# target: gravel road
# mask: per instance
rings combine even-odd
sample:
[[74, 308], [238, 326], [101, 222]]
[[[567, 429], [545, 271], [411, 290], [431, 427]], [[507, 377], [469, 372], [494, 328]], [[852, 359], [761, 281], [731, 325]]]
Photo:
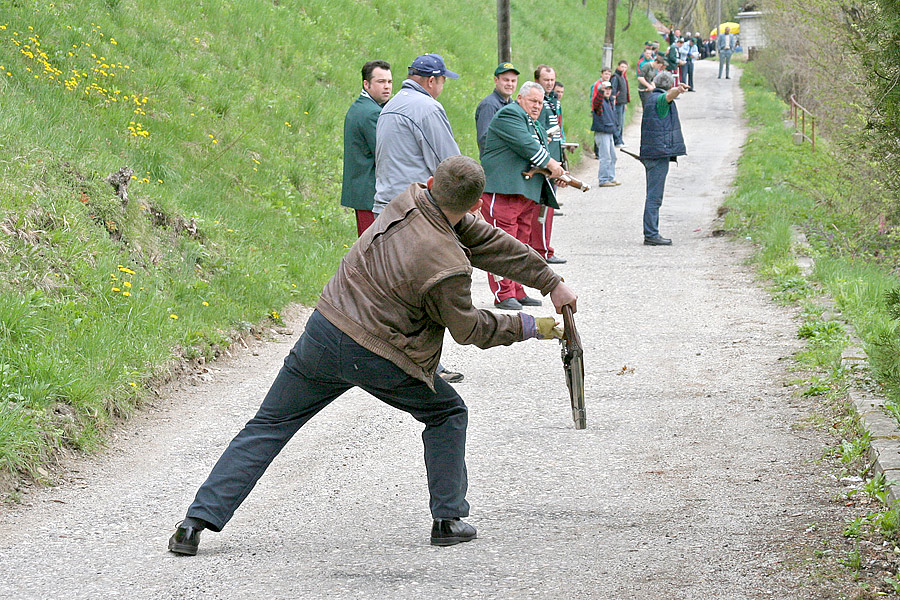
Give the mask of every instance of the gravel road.
[[[711, 236], [712, 220], [733, 176], [746, 129], [740, 119], [742, 101], [737, 78], [716, 80], [714, 62], [697, 64], [697, 91], [678, 99], [689, 155], [671, 170], [661, 214], [661, 234], [674, 239], [673, 247], [642, 246], [643, 169], [638, 162], [620, 153], [617, 188], [563, 192], [564, 216], [555, 220], [554, 247], [569, 261], [557, 269], [580, 294], [576, 318], [585, 346], [588, 430], [574, 431], [556, 343], [535, 341], [483, 351], [447, 342], [444, 363], [467, 376], [457, 388], [470, 406], [468, 459], [473, 523], [480, 533], [477, 541], [443, 549], [428, 546], [429, 518], [419, 424], [356, 389], [342, 397], [306, 426], [275, 462], [223, 533], [205, 532], [198, 557], [179, 557], [166, 552], [166, 540], [221, 451], [255, 410], [309, 313], [301, 311], [292, 321], [293, 330], [211, 366], [208, 373], [170, 386], [155, 404], [118, 431], [103, 455], [72, 461], [58, 486], [25, 494], [23, 505], [0, 508], [0, 599], [401, 598], [729, 599], [817, 597], [786, 564], [814, 524], [841, 518], [830, 498], [838, 484], [824, 476], [820, 435], [792, 429], [810, 410], [784, 383], [793, 378], [784, 359], [799, 348], [794, 310], [774, 305], [746, 265], [747, 246], [735, 240]], [[484, 274], [476, 274], [475, 300], [487, 309], [490, 299]], [[625, 134], [629, 150], [639, 149], [639, 119]], [[579, 174], [596, 184], [596, 161], [588, 160]], [[547, 306], [529, 310], [537, 316], [551, 313]]]

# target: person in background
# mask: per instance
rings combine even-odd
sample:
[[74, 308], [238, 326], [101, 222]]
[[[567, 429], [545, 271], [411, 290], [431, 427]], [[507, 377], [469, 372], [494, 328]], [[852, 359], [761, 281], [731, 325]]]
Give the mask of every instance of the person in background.
[[611, 85], [613, 100], [616, 112], [617, 127], [614, 137], [615, 148], [625, 147], [623, 136], [626, 108], [630, 101], [630, 91], [627, 79], [628, 67], [628, 62], [622, 58], [619, 62], [611, 80]]
[[[438, 164], [448, 157], [460, 154], [446, 112], [437, 98], [442, 93], [447, 79], [458, 79], [459, 75], [448, 69], [440, 55], [428, 53], [417, 57], [408, 68], [408, 75], [400, 90], [383, 108], [377, 124], [375, 162], [376, 191], [373, 211], [377, 217], [392, 200], [406, 190], [412, 183], [425, 181], [432, 176]], [[457, 383], [464, 379], [463, 374], [446, 369], [439, 363], [437, 372], [448, 383]]]
[[600, 91], [594, 99], [592, 106], [592, 122], [591, 129], [594, 133], [595, 141], [595, 146], [598, 150], [598, 181], [599, 187], [614, 187], [621, 184], [615, 180], [615, 170], [616, 158], [614, 138], [617, 127], [615, 108], [612, 102], [612, 84], [607, 81], [601, 83]]
[[731, 34], [731, 28], [725, 26], [724, 33], [717, 38], [716, 45], [719, 56], [719, 62], [718, 79], [722, 78], [723, 65], [725, 71], [726, 79], [730, 79], [730, 59], [735, 49], [736, 43], [735, 36]]
[[[556, 204], [555, 193], [547, 177], [540, 173], [526, 180], [521, 174], [533, 167], [546, 168], [557, 178], [565, 172], [560, 163], [550, 155], [545, 128], [537, 121], [544, 106], [545, 88], [538, 83], [529, 81], [522, 85], [515, 101], [499, 110], [490, 124], [485, 143], [485, 151], [482, 159], [486, 180], [481, 210], [486, 222], [504, 231], [525, 244], [530, 242], [535, 215], [545, 206], [552, 207]], [[499, 277], [489, 270], [488, 279], [495, 307], [506, 310], [522, 310], [523, 306], [540, 306], [542, 301], [527, 296], [521, 284], [508, 278]]]
[[366, 63], [362, 68], [362, 90], [359, 96], [349, 109], [344, 119], [344, 149], [341, 205], [355, 210], [358, 237], [374, 222], [375, 215], [372, 211], [375, 193], [375, 154], [377, 121], [383, 106], [390, 98], [392, 91], [392, 76], [390, 64], [382, 60], [374, 60]]
[[[561, 145], [563, 137], [560, 119], [562, 110], [560, 102], [554, 90], [556, 79], [556, 71], [548, 65], [538, 65], [534, 73], [535, 79], [545, 90], [543, 109], [538, 120], [542, 124], [547, 135], [548, 149], [554, 160], [562, 164], [564, 162]], [[562, 264], [568, 262], [564, 258], [557, 256], [551, 244], [552, 227], [555, 209], [559, 207], [555, 202], [547, 205], [543, 220], [539, 212], [535, 214], [531, 231], [530, 245], [550, 264]]]
[[476, 138], [479, 150], [479, 156], [483, 155], [484, 149], [484, 140], [491, 120], [498, 110], [512, 101], [512, 96], [516, 93], [519, 71], [509, 62], [499, 63], [494, 72], [494, 90], [480, 102], [475, 111], [476, 131]]
[[654, 88], [644, 106], [642, 119], [640, 155], [646, 173], [646, 193], [643, 223], [644, 245], [655, 246], [666, 246], [672, 244], [672, 240], [661, 236], [658, 229], [659, 210], [662, 203], [669, 163], [686, 154], [686, 149], [676, 106], [674, 100], [688, 89], [686, 85], [675, 86], [673, 74], [661, 70], [654, 78]]
[[645, 105], [650, 93], [655, 88], [653, 81], [658, 72], [665, 69], [666, 59], [663, 55], [657, 55], [652, 61], [644, 62], [640, 70], [640, 74], [638, 77], [638, 91], [642, 107]]

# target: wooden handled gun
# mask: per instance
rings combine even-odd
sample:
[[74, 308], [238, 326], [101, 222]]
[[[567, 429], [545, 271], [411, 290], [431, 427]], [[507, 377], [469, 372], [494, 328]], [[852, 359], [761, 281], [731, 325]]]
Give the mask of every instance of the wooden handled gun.
[[[564, 182], [568, 185], [580, 190], [585, 193], [590, 189], [590, 185], [583, 182], [575, 178], [568, 174], [565, 174], [557, 179]], [[541, 174], [549, 178], [551, 177], [551, 173], [547, 168], [533, 167], [532, 168], [522, 173], [523, 177], [527, 180], [531, 179], [535, 174]]]
[[569, 305], [563, 305], [562, 310], [564, 330], [564, 337], [560, 340], [562, 360], [567, 384], [569, 391], [575, 429], [586, 429], [586, 423], [584, 381], [583, 348], [580, 337], [575, 327], [572, 307]]

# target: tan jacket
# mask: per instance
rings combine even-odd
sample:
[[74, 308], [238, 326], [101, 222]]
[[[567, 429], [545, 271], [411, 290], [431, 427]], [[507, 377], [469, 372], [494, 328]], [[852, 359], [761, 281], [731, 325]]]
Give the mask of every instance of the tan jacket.
[[392, 362], [409, 374], [433, 388], [434, 374], [440, 358], [445, 327], [459, 344], [473, 344], [480, 348], [511, 344], [524, 338], [521, 321], [517, 314], [500, 314], [474, 308], [471, 298], [471, 278], [473, 266], [537, 289], [546, 296], [561, 280], [535, 251], [501, 230], [470, 214], [453, 228], [434, 202], [423, 184], [415, 183], [390, 203], [345, 256], [332, 279], [326, 285], [316, 307], [329, 321], [363, 347]]

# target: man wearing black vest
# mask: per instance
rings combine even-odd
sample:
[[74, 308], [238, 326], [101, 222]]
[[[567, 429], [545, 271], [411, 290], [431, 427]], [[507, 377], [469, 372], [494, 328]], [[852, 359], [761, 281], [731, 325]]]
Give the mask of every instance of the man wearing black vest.
[[674, 75], [665, 71], [660, 71], [654, 78], [652, 83], [655, 87], [650, 93], [643, 109], [641, 135], [640, 156], [646, 172], [646, 195], [643, 222], [644, 244], [653, 246], [672, 245], [672, 239], [661, 237], [658, 229], [659, 211], [662, 202], [669, 163], [686, 154], [686, 150], [676, 106], [674, 100], [689, 88], [684, 83], [674, 87]]

